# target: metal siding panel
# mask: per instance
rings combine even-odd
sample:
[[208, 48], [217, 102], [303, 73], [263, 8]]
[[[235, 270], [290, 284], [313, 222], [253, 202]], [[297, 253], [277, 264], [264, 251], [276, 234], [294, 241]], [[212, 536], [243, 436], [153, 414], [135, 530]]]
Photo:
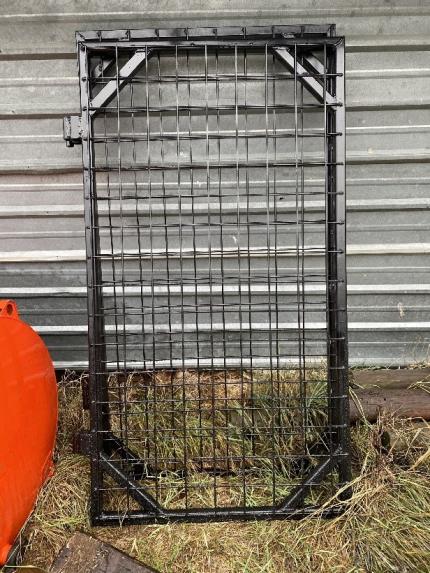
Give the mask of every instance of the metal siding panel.
[[[350, 356], [352, 363], [398, 365], [429, 359], [429, 320], [430, 249], [428, 216], [430, 175], [428, 139], [430, 130], [430, 8], [420, 3], [405, 7], [401, 2], [325, 0], [315, 8], [313, 2], [297, 0], [287, 3], [271, 1], [262, 8], [260, 2], [216, 2], [203, 7], [199, 1], [167, 2], [159, 7], [144, 2], [138, 12], [130, 1], [119, 0], [112, 11], [101, 1], [22, 1], [0, 5], [2, 48], [0, 56], [0, 147], [0, 180], [1, 296], [16, 297], [24, 317], [41, 330], [59, 367], [82, 367], [86, 361], [84, 236], [80, 148], [66, 149], [62, 140], [61, 116], [78, 112], [79, 103], [74, 31], [80, 29], [137, 27], [140, 20], [146, 27], [227, 24], [256, 24], [316, 22], [336, 22], [339, 34], [346, 34], [348, 201]], [[311, 185], [320, 186], [323, 182], [316, 179]], [[286, 189], [295, 182], [285, 182]]]

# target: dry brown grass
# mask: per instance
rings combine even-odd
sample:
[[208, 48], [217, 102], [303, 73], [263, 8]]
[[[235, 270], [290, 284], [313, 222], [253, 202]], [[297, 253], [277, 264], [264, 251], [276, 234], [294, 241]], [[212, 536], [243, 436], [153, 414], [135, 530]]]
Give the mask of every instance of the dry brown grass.
[[[77, 384], [71, 379], [62, 384], [60, 393], [61, 413], [56, 474], [41, 493], [36, 510], [27, 528], [30, 543], [25, 562], [47, 569], [57, 551], [76, 529], [86, 531], [111, 543], [162, 572], [183, 573], [252, 573], [307, 572], [402, 573], [430, 571], [430, 445], [427, 439], [418, 439], [420, 431], [412, 422], [386, 419], [373, 426], [364, 423], [353, 428], [354, 495], [343, 516], [327, 521], [316, 517], [298, 522], [269, 522], [193, 524], [91, 529], [88, 522], [89, 467], [86, 459], [70, 452], [70, 436], [83, 423]], [[396, 445], [387, 449], [383, 438], [388, 432]]]

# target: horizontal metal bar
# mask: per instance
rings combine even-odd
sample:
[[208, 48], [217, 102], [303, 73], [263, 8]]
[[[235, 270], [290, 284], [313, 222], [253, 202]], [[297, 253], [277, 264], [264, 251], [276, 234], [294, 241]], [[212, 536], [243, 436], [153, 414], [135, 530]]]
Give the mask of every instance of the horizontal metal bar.
[[173, 510], [164, 512], [164, 517], [157, 518], [153, 515], [133, 510], [129, 511], [125, 517], [121, 513], [107, 512], [102, 512], [98, 517], [93, 520], [93, 525], [102, 526], [111, 526], [119, 523], [125, 525], [158, 523], [179, 522], [218, 522], [238, 520], [247, 521], [274, 519], [301, 519], [314, 516], [320, 518], [327, 519], [342, 514], [346, 507], [338, 504], [327, 508], [322, 509], [317, 506], [308, 506], [298, 509], [287, 509], [282, 511], [278, 511], [270, 507], [264, 508], [248, 508], [244, 509], [232, 508], [219, 508], [212, 510], [190, 510], [182, 512]]
[[131, 163], [111, 164], [107, 167], [102, 165], [93, 167], [92, 171], [100, 173], [116, 171], [128, 172], [133, 172], [150, 170], [173, 171], [189, 169], [205, 169], [240, 168], [244, 169], [278, 167], [294, 167], [298, 169], [305, 167], [311, 167], [331, 165], [337, 165], [336, 163], [326, 162], [322, 159], [313, 159], [297, 161], [279, 160], [248, 160], [240, 158], [239, 160], [229, 160], [221, 161], [207, 160], [187, 162], [183, 161], [175, 163], [165, 162]]
[[[108, 370], [125, 370], [130, 371], [134, 370], [169, 369], [181, 368], [194, 369], [217, 369], [252, 368], [295, 368], [299, 367], [299, 362], [297, 357], [291, 358], [232, 358], [221, 358], [214, 357], [209, 359], [208, 358], [177, 360], [147, 360], [146, 362], [130, 360], [125, 363], [123, 360], [115, 361], [109, 361], [105, 364]], [[317, 356], [307, 356], [306, 362], [308, 366], [323, 364], [327, 358], [325, 354], [321, 354]]]
[[[233, 131], [222, 133], [218, 132], [200, 131], [195, 130], [190, 134], [186, 132], [155, 133], [153, 132], [148, 136], [136, 133], [135, 135], [125, 133], [121, 134], [121, 143], [130, 143], [158, 141], [189, 141], [217, 141], [238, 139], [251, 140], [255, 139], [262, 140], [302, 139], [313, 138], [323, 138], [326, 136], [335, 136], [341, 134], [331, 133], [325, 133], [322, 129], [317, 132], [316, 130], [301, 134], [295, 134], [293, 130], [278, 130], [275, 134], [269, 127], [267, 130], [249, 131]], [[91, 140], [95, 143], [118, 143], [118, 135], [113, 133], [110, 135], [94, 135]]]
[[296, 35], [302, 37], [306, 35], [333, 36], [336, 27], [332, 24], [305, 24], [299, 25], [253, 26], [192, 27], [174, 28], [153, 28], [135, 29], [83, 31], [76, 34], [77, 41], [96, 42], [115, 39], [120, 41], [145, 40], [151, 39], [159, 40], [191, 39], [195, 40], [211, 38], [218, 40], [225, 38], [245, 38], [249, 41], [263, 37], [283, 39], [287, 36], [292, 36]]
[[293, 246], [287, 247], [281, 245], [276, 248], [258, 247], [225, 247], [222, 249], [211, 248], [213, 249], [201, 248], [197, 249], [187, 248], [171, 248], [165, 249], [159, 248], [147, 249], [138, 251], [132, 250], [120, 250], [112, 252], [101, 250], [94, 258], [108, 261], [115, 260], [153, 260], [166, 258], [183, 260], [188, 258], [197, 259], [203, 258], [224, 259], [241, 257], [264, 258], [278, 256], [292, 256], [296, 257], [299, 253], [302, 256], [310, 256], [323, 255], [327, 252], [324, 246], [317, 245], [305, 248]]
[[[212, 82], [219, 83], [228, 83], [235, 84], [238, 82], [246, 82], [248, 88], [251, 89], [259, 82], [276, 81], [287, 81], [293, 83], [295, 79], [308, 78], [317, 78], [322, 82], [324, 78], [334, 78], [340, 74], [332, 73], [321, 74], [311, 71], [305, 71], [294, 76], [288, 71], [275, 73], [268, 73], [267, 76], [262, 74], [224, 73], [215, 74], [210, 72], [203, 74], [166, 74], [162, 76], [151, 74], [136, 74], [130, 82], [134, 85], [143, 84], [157, 84], [158, 87], [167, 84], [185, 83], [188, 87], [188, 83], [205, 85]], [[92, 85], [104, 85], [110, 80], [116, 80], [116, 76], [111, 74], [96, 79], [92, 81]], [[46, 84], [48, 85], [53, 82], [56, 78], [46, 78]], [[17, 77], [17, 85], [23, 85]], [[41, 80], [35, 79], [36, 83]], [[422, 70], [423, 74], [426, 70]]]
[[[101, 107], [95, 108], [91, 106], [89, 110], [93, 111], [98, 110], [108, 115], [127, 114], [134, 114], [163, 113], [169, 112], [173, 113], [182, 112], [190, 113], [199, 112], [206, 114], [221, 112], [228, 112], [236, 113], [239, 111], [245, 111], [249, 114], [254, 111], [265, 113], [269, 111], [287, 111], [294, 113], [298, 110], [324, 110], [324, 103], [313, 102], [294, 105], [295, 104], [243, 104], [239, 103], [235, 104], [201, 105], [184, 105], [180, 104], [176, 105], [161, 105], [155, 106], [135, 105], [131, 106], [125, 105], [121, 105], [119, 111], [117, 107]], [[339, 102], [335, 102], [331, 105], [340, 107], [344, 105]]]
[[342, 39], [334, 37], [317, 39], [311, 36], [300, 38], [278, 38], [274, 39], [270, 38], [265, 39], [245, 40], [240, 38], [234, 39], [226, 39], [180, 40], [173, 42], [164, 39], [160, 40], [135, 40], [124, 43], [106, 40], [91, 43], [87, 41], [83, 42], [88, 48], [90, 54], [106, 53], [118, 48], [123, 52], [129, 52], [138, 49], [154, 48], [158, 50], [172, 50], [172, 48], [185, 49], [192, 51], [197, 51], [206, 48], [215, 48], [219, 50], [233, 50], [236, 48], [245, 48], [249, 50], [256, 50], [267, 47], [278, 46], [295, 46], [306, 49], [316, 49], [324, 46], [335, 47]]

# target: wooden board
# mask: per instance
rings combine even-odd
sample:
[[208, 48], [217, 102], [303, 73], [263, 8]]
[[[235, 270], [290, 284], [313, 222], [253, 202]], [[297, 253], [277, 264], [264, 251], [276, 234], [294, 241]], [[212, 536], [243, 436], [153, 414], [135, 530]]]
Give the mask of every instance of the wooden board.
[[352, 369], [350, 378], [350, 382], [366, 388], [376, 386], [389, 389], [398, 389], [407, 388], [418, 382], [426, 381], [430, 381], [430, 368], [425, 368], [403, 369], [377, 369], [373, 370], [367, 369]]
[[157, 573], [155, 570], [135, 560], [111, 546], [96, 539], [81, 533], [76, 533], [62, 549], [51, 568], [50, 573]]
[[401, 389], [371, 388], [369, 389], [360, 389], [354, 391], [355, 396], [350, 397], [350, 421], [353, 423], [359, 420], [364, 416], [368, 422], [375, 422], [380, 414], [393, 415], [400, 418], [421, 418], [425, 420], [430, 420], [430, 394], [424, 390], [420, 389]]

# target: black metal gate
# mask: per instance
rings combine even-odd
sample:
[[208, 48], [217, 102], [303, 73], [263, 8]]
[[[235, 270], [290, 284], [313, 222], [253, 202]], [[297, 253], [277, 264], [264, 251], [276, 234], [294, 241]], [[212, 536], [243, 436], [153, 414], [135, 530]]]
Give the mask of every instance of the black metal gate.
[[[344, 43], [332, 26], [276, 26], [272, 27], [102, 31], [77, 33], [82, 116], [65, 118], [65, 137], [68, 144], [83, 143], [83, 158], [88, 282], [89, 350], [91, 431], [89, 437], [92, 471], [92, 520], [98, 523], [298, 517], [308, 514], [338, 493], [346, 498], [349, 475], [345, 253], [345, 146]], [[322, 513], [327, 516], [339, 508], [333, 500]]]

